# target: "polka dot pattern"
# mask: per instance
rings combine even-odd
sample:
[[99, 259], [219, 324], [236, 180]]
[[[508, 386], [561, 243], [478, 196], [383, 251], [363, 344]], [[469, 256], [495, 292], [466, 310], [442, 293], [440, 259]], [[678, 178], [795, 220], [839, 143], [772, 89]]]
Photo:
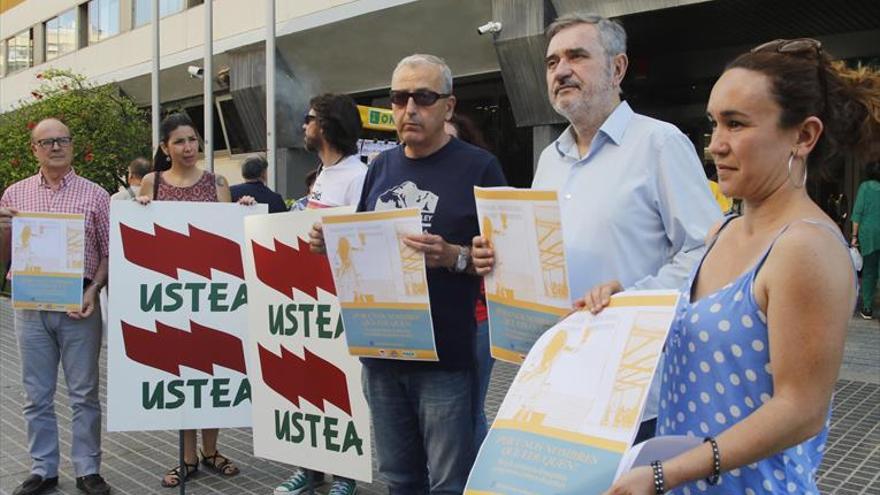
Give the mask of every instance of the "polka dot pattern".
[[[658, 433], [666, 435], [717, 436], [750, 415], [772, 398], [773, 390], [767, 319], [753, 298], [753, 285], [757, 271], [753, 269], [703, 300], [689, 301], [693, 279], [684, 287], [666, 349], [658, 424]], [[718, 485], [712, 486], [701, 480], [683, 485], [669, 492], [676, 495], [738, 493], [750, 495], [798, 493], [819, 493], [815, 480], [815, 473], [822, 461], [828, 424], [817, 436], [758, 462], [723, 473]]]

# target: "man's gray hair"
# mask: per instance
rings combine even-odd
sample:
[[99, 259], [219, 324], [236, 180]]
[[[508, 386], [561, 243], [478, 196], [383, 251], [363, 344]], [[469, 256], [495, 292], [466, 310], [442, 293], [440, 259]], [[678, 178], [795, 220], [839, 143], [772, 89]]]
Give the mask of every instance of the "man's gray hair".
[[444, 59], [430, 54], [414, 54], [406, 57], [399, 61], [393, 73], [397, 73], [402, 67], [411, 67], [429, 65], [435, 66], [440, 69], [442, 82], [441, 93], [452, 93], [453, 85], [453, 79], [451, 70]]
[[548, 41], [561, 31], [572, 26], [583, 24], [589, 24], [595, 26], [598, 32], [600, 42], [604, 49], [609, 60], [617, 55], [626, 53], [626, 32], [622, 25], [619, 21], [608, 19], [600, 15], [591, 13], [572, 13], [561, 16], [548, 26], [546, 30], [546, 36]]

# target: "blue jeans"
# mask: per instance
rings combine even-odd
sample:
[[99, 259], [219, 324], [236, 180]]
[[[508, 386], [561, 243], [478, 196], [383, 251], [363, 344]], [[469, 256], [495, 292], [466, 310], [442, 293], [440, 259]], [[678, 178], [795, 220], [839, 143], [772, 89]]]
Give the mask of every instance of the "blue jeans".
[[488, 320], [477, 324], [475, 355], [476, 353], [476, 379], [477, 397], [474, 403], [475, 441], [475, 452], [478, 451], [488, 432], [488, 424], [485, 412], [485, 403], [494, 361], [490, 353], [490, 346], [488, 324]]
[[75, 320], [60, 312], [25, 310], [15, 310], [14, 322], [21, 358], [23, 387], [26, 395], [24, 414], [27, 424], [28, 446], [32, 461], [31, 473], [46, 477], [58, 476], [59, 458], [59, 438], [54, 404], [59, 361], [63, 368], [72, 412], [72, 434], [71, 457], [76, 477], [99, 473], [101, 458], [101, 409], [99, 401], [99, 358], [101, 347], [101, 311], [96, 309], [87, 319]]
[[377, 465], [380, 477], [387, 484], [390, 495], [447, 494], [459, 494], [463, 492], [474, 457], [473, 389], [474, 381], [472, 370], [400, 370], [390, 366], [375, 368], [364, 366], [362, 380], [365, 396], [371, 411], [376, 447]]

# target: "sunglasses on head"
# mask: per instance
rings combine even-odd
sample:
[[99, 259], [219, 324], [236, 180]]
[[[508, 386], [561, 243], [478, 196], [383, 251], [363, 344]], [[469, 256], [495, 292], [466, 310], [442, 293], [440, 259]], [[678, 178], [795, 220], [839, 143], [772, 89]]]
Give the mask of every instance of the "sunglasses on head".
[[390, 99], [392, 104], [396, 106], [406, 106], [411, 97], [417, 106], [432, 106], [438, 99], [451, 97], [451, 94], [445, 93], [439, 93], [429, 90], [417, 90], [413, 92], [394, 90], [390, 90]]
[[801, 54], [814, 54], [818, 56], [822, 54], [822, 45], [820, 41], [808, 38], [800, 38], [796, 39], [779, 39], [762, 44], [752, 49], [751, 53], [770, 51], [785, 54], [790, 54], [794, 55]]

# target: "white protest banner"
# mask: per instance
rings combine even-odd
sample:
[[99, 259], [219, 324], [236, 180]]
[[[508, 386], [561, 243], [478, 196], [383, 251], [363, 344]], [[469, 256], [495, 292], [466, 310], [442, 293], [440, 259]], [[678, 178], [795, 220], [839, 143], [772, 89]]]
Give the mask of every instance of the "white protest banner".
[[372, 477], [369, 414], [361, 386], [361, 363], [348, 353], [336, 292], [329, 263], [325, 255], [310, 253], [308, 243], [308, 231], [322, 216], [353, 212], [353, 206], [248, 217], [245, 221], [245, 272], [249, 295], [248, 308], [250, 336], [247, 348], [253, 405], [254, 455], [307, 468], [370, 482]]
[[231, 427], [251, 426], [251, 395], [244, 352], [247, 324], [247, 296], [242, 258], [243, 220], [248, 215], [267, 213], [266, 205], [243, 206], [235, 204], [155, 201], [146, 206], [133, 202], [113, 201], [111, 205], [110, 232], [108, 351], [108, 430], [113, 431]]
[[679, 295], [677, 291], [629, 291], [612, 296], [610, 305], [598, 315], [583, 311], [576, 312], [546, 331], [532, 347], [509, 389], [473, 466], [465, 491], [465, 495], [574, 493], [588, 495], [604, 493], [612, 484], [622, 459], [635, 437], [653, 376], [668, 332], [673, 320]]

